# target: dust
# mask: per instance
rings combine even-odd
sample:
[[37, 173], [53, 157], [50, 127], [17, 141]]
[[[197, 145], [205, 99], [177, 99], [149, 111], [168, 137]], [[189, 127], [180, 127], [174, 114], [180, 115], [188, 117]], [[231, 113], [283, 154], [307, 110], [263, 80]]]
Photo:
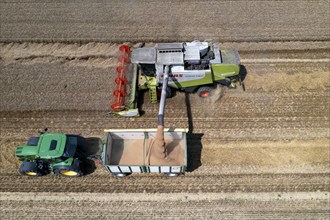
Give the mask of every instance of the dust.
[[214, 103], [220, 100], [224, 95], [226, 88], [224, 86], [218, 85], [217, 84], [216, 88], [211, 91], [209, 99], [205, 99], [205, 101], [210, 103]]
[[213, 108], [213, 104], [217, 102], [220, 102], [221, 100], [224, 96], [226, 92], [227, 88], [221, 85], [216, 85], [214, 89], [212, 89], [208, 97], [204, 98], [199, 97], [196, 93], [196, 95], [192, 95], [190, 96], [191, 102], [196, 103], [198, 103], [198, 105], [203, 106], [203, 107], [208, 109]]
[[151, 151], [151, 156], [152, 156], [157, 159], [164, 160], [162, 159], [166, 159], [167, 155], [166, 152], [164, 136], [164, 126], [158, 125], [157, 129], [156, 136], [150, 147]]
[[279, 141], [238, 141], [224, 142], [213, 140], [215, 141], [204, 141], [203, 146], [202, 163], [206, 165], [218, 165], [225, 166], [229, 165], [232, 166], [234, 165], [243, 167], [248, 166], [260, 167], [269, 166], [274, 168], [278, 168], [287, 166], [292, 167], [300, 166], [301, 167], [313, 165], [319, 165], [323, 164], [329, 166], [330, 162], [330, 138], [319, 138], [321, 139], [305, 140]]
[[225, 42], [221, 43], [221, 47], [224, 48], [234, 48], [240, 51], [244, 51], [245, 52], [253, 50], [260, 53], [262, 51], [267, 51], [286, 50], [284, 51], [293, 50], [316, 50], [329, 49], [330, 44], [326, 41], [278, 41], [276, 42], [270, 41], [266, 42]]
[[[156, 136], [155, 139], [151, 140], [148, 147], [148, 152], [147, 156], [149, 165], [159, 165], [157, 166], [166, 165], [181, 165], [180, 161], [181, 155], [179, 154], [169, 152], [167, 148], [168, 146], [164, 138], [164, 127], [160, 125], [157, 128]], [[177, 144], [173, 144], [176, 145], [172, 147], [176, 148], [174, 147], [180, 147], [179, 143]]]
[[267, 73], [263, 74], [249, 73], [244, 81], [246, 90], [256, 90], [261, 89], [267, 92], [277, 91], [282, 90], [298, 92], [299, 90], [304, 89], [314, 90], [315, 89], [325, 89], [330, 86], [330, 76], [329, 72], [323, 72], [305, 73], [289, 74], [281, 72], [276, 73]]

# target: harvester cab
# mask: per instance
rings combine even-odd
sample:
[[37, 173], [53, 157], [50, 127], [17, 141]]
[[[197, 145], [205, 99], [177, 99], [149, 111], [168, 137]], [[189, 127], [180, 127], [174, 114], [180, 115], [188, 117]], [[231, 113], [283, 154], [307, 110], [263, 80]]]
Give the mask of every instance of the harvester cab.
[[207, 98], [211, 92], [217, 85], [224, 86], [231, 88], [236, 88], [238, 83], [241, 83], [240, 66], [240, 58], [238, 52], [232, 49], [226, 50], [221, 50], [218, 46], [207, 42], [193, 41], [194, 42], [176, 43], [159, 43], [152, 47], [137, 48], [133, 50], [126, 45], [122, 45], [119, 49], [120, 53], [119, 58], [119, 64], [117, 68], [118, 76], [115, 80], [117, 86], [113, 94], [116, 100], [111, 106], [114, 113], [124, 116], [138, 116], [139, 114], [137, 107], [137, 98], [140, 91], [149, 90], [149, 97], [152, 103], [157, 103], [164, 79], [164, 70], [165, 66], [170, 66], [170, 71], [168, 75], [168, 86], [166, 90], [167, 97], [171, 97], [171, 91], [176, 90], [186, 92], [195, 92], [200, 98]]

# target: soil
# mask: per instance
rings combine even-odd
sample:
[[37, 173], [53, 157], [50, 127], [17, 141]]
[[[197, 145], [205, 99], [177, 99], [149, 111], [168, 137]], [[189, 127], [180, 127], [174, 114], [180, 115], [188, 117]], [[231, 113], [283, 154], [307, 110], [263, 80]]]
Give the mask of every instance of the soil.
[[[26, 2], [18, 1], [2, 1], [0, 9], [0, 83], [1, 87], [0, 106], [0, 215], [1, 219], [49, 219], [53, 218], [66, 219], [153, 219], [325, 219], [329, 219], [330, 125], [330, 79], [329, 68], [330, 54], [328, 1], [238, 1], [234, 0], [218, 1], [140, 1], [138, 5], [131, 1], [94, 2], [84, 1], [80, 4], [63, 1], [31, 1]], [[145, 41], [147, 46], [152, 46], [157, 42], [191, 41], [195, 39], [208, 40], [221, 44], [221, 48], [234, 48], [239, 50], [247, 75], [244, 81], [246, 91], [217, 88], [209, 100], [202, 100], [195, 95], [177, 92], [175, 96], [167, 100], [165, 115], [165, 127], [189, 128], [188, 143], [188, 172], [183, 176], [171, 179], [160, 174], [133, 174], [123, 179], [111, 177], [100, 164], [96, 164], [97, 169], [80, 178], [69, 178], [53, 175], [35, 178], [19, 175], [17, 171], [20, 163], [14, 156], [15, 146], [26, 144], [28, 137], [37, 135], [38, 131], [46, 127], [52, 132], [80, 134], [99, 144], [104, 140], [104, 128], [157, 128], [158, 105], [150, 103], [148, 94], [144, 94], [141, 107], [142, 116], [137, 118], [125, 118], [109, 114], [116, 73], [118, 46], [123, 42], [136, 47]], [[171, 151], [167, 143], [169, 155], [179, 155], [175, 148]]]
[[70, 42], [76, 43], [83, 42], [105, 41], [109, 42], [133, 42], [142, 41], [149, 42], [182, 41], [196, 39], [226, 42], [249, 41], [259, 42], [272, 41], [305, 41], [328, 40], [330, 22], [328, 0], [317, 0], [273, 1], [269, 0], [257, 1], [225, 0], [221, 2], [215, 1], [188, 0], [182, 1], [163, 1], [143, 0], [138, 3], [128, 0], [117, 0], [109, 2], [94, 2], [83, 0], [79, 5], [63, 1], [51, 2], [53, 1], [40, 2], [36, 0], [31, 0], [27, 2], [7, 1], [1, 2], [1, 41], [26, 41], [31, 40], [35, 41]]

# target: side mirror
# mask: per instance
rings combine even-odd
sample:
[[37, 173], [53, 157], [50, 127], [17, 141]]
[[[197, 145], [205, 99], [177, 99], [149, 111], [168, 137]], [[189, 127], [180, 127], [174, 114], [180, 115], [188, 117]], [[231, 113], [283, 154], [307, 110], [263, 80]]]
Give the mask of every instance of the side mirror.
[[45, 128], [43, 131], [39, 131], [39, 133], [40, 135], [46, 133], [47, 133], [48, 129], [49, 128]]

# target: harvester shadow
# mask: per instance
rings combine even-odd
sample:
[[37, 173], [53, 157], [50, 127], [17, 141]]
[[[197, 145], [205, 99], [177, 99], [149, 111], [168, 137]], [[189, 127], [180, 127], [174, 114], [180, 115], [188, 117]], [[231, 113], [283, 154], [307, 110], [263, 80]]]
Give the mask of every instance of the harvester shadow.
[[[146, 113], [145, 112], [142, 108], [143, 104], [144, 105], [146, 97], [147, 99], [149, 98], [149, 94], [148, 91], [144, 90], [143, 90], [138, 93], [137, 103], [137, 107], [139, 111], [140, 116], [142, 116]], [[177, 95], [177, 91], [173, 89], [172, 89], [170, 93], [170, 96], [166, 98], [169, 99], [167, 98], [172, 98], [176, 96]], [[159, 103], [155, 104], [153, 104], [157, 107], [159, 107]]]
[[143, 111], [142, 109], [142, 105], [143, 107], [146, 92], [144, 91], [140, 91], [138, 94], [137, 102], [137, 106], [140, 116], [144, 115], [145, 113], [144, 109]]
[[198, 168], [202, 165], [201, 161], [202, 149], [202, 145], [201, 141], [203, 134], [199, 134], [196, 133], [192, 134], [188, 134], [187, 137], [187, 146], [188, 144], [187, 157], [188, 161], [187, 170], [188, 172], [192, 172]]
[[244, 81], [248, 73], [246, 67], [244, 65], [240, 65], [240, 70], [239, 74], [242, 81]]
[[189, 93], [185, 93], [185, 102], [187, 110], [187, 114], [188, 122], [189, 133], [187, 135], [187, 157], [188, 161], [187, 170], [188, 172], [192, 172], [202, 165], [201, 161], [202, 149], [202, 144], [201, 140], [202, 140], [203, 133], [195, 133], [193, 132], [194, 128], [193, 124], [191, 106], [189, 95]]
[[239, 76], [242, 83], [243, 92], [244, 90], [245, 92], [245, 86], [244, 81], [248, 73], [246, 67], [244, 65], [240, 65], [240, 69]]
[[93, 173], [96, 169], [95, 160], [100, 160], [101, 158], [102, 145], [102, 141], [100, 138], [94, 137], [87, 137], [79, 148], [79, 158], [82, 162], [82, 167], [81, 167], [84, 174], [85, 175], [87, 175]]

